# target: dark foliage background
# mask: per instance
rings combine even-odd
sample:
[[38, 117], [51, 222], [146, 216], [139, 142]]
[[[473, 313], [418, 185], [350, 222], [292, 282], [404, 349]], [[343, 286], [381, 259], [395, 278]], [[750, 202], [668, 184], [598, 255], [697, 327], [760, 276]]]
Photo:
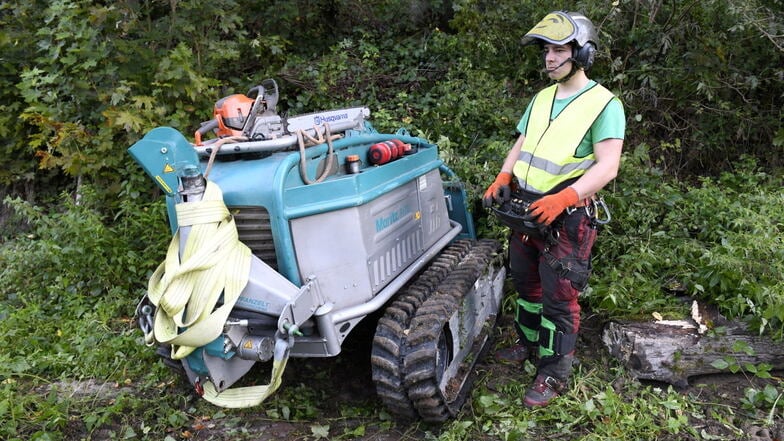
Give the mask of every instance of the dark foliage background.
[[611, 2], [374, 0], [369, 2], [308, 0], [282, 1], [118, 1], [58, 0], [0, 4], [0, 130], [5, 146], [0, 177], [5, 192], [36, 203], [85, 183], [96, 184], [112, 206], [122, 185], [137, 175], [124, 150], [148, 130], [159, 125], [170, 125], [189, 133], [211, 114], [212, 103], [224, 95], [245, 91], [265, 78], [276, 78], [282, 87], [282, 110], [295, 113], [362, 102], [373, 109], [377, 126], [403, 124], [431, 137], [448, 137], [458, 153], [482, 149], [492, 161], [513, 136], [514, 124], [532, 93], [544, 84], [536, 49], [520, 47], [520, 38], [539, 18], [554, 7], [583, 11], [595, 21], [600, 33], [600, 53], [592, 76], [621, 95], [628, 114], [627, 152], [644, 152], [651, 164], [682, 177], [731, 170], [738, 154], [750, 154], [771, 168], [782, 165], [784, 81], [784, 24], [781, 0], [707, 1], [616, 0]]

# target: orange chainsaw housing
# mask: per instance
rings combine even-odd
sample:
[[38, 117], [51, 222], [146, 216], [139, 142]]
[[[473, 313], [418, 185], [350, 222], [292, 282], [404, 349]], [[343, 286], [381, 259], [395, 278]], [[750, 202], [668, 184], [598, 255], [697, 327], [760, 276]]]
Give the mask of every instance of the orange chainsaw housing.
[[215, 104], [213, 115], [218, 124], [216, 133], [219, 137], [230, 136], [241, 136], [243, 127], [249, 116], [254, 100], [242, 94], [233, 94], [218, 100]]

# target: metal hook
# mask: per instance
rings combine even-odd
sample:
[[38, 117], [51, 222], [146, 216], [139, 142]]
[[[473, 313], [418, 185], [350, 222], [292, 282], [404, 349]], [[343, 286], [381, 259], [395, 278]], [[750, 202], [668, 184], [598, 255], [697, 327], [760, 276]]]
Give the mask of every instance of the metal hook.
[[146, 345], [151, 345], [153, 342], [152, 335], [153, 337], [154, 320], [153, 316], [155, 312], [155, 307], [150, 302], [147, 296], [144, 296], [137, 306], [135, 314], [139, 327], [143, 333]]
[[[597, 198], [599, 199], [594, 200], [595, 221], [597, 224], [604, 225], [608, 223], [612, 220], [611, 212], [610, 212], [609, 208], [602, 197]], [[600, 208], [602, 212], [603, 211], [606, 217], [602, 220], [599, 216]]]

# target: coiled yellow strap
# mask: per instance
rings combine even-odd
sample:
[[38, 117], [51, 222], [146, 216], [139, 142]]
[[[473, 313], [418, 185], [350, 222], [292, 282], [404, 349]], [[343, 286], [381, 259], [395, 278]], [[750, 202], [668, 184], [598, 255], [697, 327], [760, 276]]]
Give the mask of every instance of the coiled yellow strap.
[[[211, 342], [221, 335], [225, 323], [235, 303], [248, 281], [251, 262], [251, 250], [239, 241], [235, 223], [224, 202], [220, 188], [208, 180], [202, 201], [179, 204], [175, 207], [180, 228], [169, 245], [165, 261], [161, 263], [150, 278], [148, 286], [148, 298], [156, 308], [152, 332], [144, 336], [148, 345], [157, 342], [171, 345], [173, 359], [182, 359], [198, 348]], [[218, 406], [238, 408], [254, 406], [260, 403], [279, 387], [288, 357], [289, 342], [282, 339], [277, 342], [270, 385], [237, 388], [218, 392], [210, 381], [203, 384], [205, 399]], [[180, 258], [181, 231], [186, 226], [191, 226]]]
[[[152, 333], [157, 342], [172, 345], [172, 359], [182, 359], [199, 347], [211, 342], [221, 334], [227, 318], [241, 292], [247, 283], [250, 269], [251, 255], [250, 249], [239, 241], [234, 221], [223, 201], [221, 191], [217, 185], [208, 181], [202, 201], [183, 203], [176, 205], [177, 220], [180, 228], [170, 243], [165, 261], [161, 263], [148, 282], [148, 298], [156, 307]], [[182, 227], [191, 226], [181, 259], [179, 253]], [[222, 305], [215, 308], [222, 295]]]

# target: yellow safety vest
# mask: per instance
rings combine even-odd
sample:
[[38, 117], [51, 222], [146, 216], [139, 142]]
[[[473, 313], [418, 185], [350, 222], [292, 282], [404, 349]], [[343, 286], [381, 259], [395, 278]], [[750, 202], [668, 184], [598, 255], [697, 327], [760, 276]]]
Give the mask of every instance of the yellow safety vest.
[[595, 156], [593, 152], [583, 157], [577, 157], [577, 149], [594, 122], [614, 96], [610, 91], [597, 83], [587, 90], [583, 92], [566, 106], [554, 120], [550, 119], [556, 92], [557, 85], [553, 85], [539, 92], [534, 98], [527, 127], [525, 140], [522, 146], [520, 155], [514, 167], [514, 173], [523, 189], [531, 193], [544, 194], [565, 181], [579, 177], [591, 166], [595, 163]]

